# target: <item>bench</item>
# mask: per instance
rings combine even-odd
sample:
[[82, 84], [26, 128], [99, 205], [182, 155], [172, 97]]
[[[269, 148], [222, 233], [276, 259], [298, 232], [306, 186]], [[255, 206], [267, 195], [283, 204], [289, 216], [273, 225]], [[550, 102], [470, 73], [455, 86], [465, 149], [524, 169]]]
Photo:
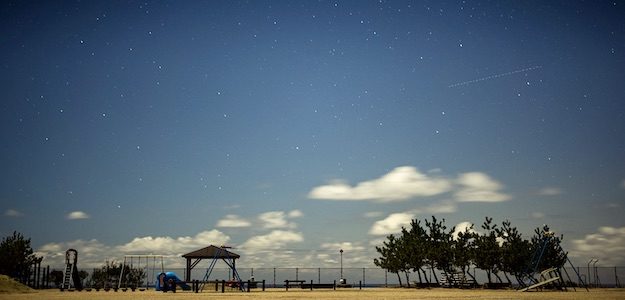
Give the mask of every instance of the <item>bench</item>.
[[456, 273], [447, 274], [447, 276], [443, 273], [439, 284], [443, 287], [447, 287], [449, 288], [453, 287], [464, 288], [472, 288], [477, 286], [477, 282], [471, 278], [467, 278], [464, 273], [458, 272], [454, 272]]
[[304, 280], [284, 280], [286, 289], [288, 292], [289, 287], [293, 287], [300, 286], [306, 281]]

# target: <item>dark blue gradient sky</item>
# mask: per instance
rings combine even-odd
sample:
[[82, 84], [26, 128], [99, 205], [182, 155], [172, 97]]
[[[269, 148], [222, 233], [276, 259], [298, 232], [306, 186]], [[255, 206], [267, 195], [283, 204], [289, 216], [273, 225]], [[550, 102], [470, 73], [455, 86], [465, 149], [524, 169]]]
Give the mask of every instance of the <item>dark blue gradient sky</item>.
[[[33, 238], [35, 248], [95, 240], [112, 249], [140, 237], [153, 242], [140, 251], [178, 254], [155, 240], [191, 236], [207, 231], [244, 250], [272, 249], [318, 249], [305, 264], [320, 265], [333, 262], [319, 253], [343, 246], [356, 253], [349, 262], [357, 266], [372, 264], [374, 244], [403, 225], [408, 217], [442, 216], [452, 226], [464, 221], [480, 224], [485, 216], [510, 220], [527, 235], [545, 222], [564, 235], [566, 245], [580, 261], [586, 261], [585, 245], [594, 243], [587, 234], [603, 234], [625, 245], [625, 32], [624, 2], [532, 1], [176, 1], [166, 2], [78, 1], [3, 1], [0, 10], [0, 81], [2, 85], [0, 183], [1, 234], [17, 230]], [[438, 190], [431, 184], [434, 179], [442, 184]], [[343, 187], [342, 195], [331, 192]]]

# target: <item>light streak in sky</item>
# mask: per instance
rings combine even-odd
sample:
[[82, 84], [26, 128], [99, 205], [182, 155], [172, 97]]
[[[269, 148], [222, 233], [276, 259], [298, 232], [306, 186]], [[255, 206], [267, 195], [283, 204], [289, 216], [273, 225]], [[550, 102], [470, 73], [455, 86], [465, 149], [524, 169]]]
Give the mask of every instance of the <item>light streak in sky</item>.
[[483, 81], [497, 78], [512, 75], [518, 73], [529, 71], [537, 69], [542, 68], [542, 66], [534, 66], [526, 68], [525, 68], [513, 71], [488, 76], [479, 78], [477, 79], [455, 83], [448, 86], [448, 88], [451, 88], [460, 86], [467, 85]]

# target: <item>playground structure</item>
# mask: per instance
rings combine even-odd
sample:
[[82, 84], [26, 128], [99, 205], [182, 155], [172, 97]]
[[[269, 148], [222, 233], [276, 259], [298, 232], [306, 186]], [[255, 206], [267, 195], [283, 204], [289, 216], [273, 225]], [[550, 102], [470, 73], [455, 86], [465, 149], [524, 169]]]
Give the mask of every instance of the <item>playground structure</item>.
[[70, 289], [82, 290], [82, 284], [77, 267], [78, 251], [74, 249], [68, 249], [66, 252], [66, 266], [64, 274], [63, 281], [61, 286], [61, 290]]
[[[566, 269], [561, 266], [552, 267], [542, 271], [538, 279], [533, 276], [537, 273], [537, 271], [546, 249], [549, 247], [554, 247], [559, 252], [564, 253], [565, 263], [568, 262], [573, 270], [576, 274], [579, 283], [588, 290], [587, 286], [582, 279], [579, 273], [570, 260], [559, 244], [560, 243], [554, 243], [554, 234], [546, 226], [542, 234], [540, 247], [536, 249], [532, 256], [532, 260], [526, 269], [522, 283], [522, 287], [518, 290], [522, 292], [545, 287], [545, 286], [552, 285], [556, 288], [566, 291], [568, 286], [572, 281]], [[563, 273], [566, 275], [566, 281], [564, 280]]]
[[156, 291], [162, 291], [166, 292], [170, 290], [174, 292], [176, 291], [176, 286], [180, 286], [184, 290], [191, 290], [191, 287], [185, 282], [178, 278], [178, 276], [173, 272], [163, 272], [158, 275], [156, 282]]
[[[160, 262], [160, 270], [159, 274], [164, 273], [163, 255], [153, 255], [125, 255], [122, 265], [119, 277], [119, 280], [117, 288], [122, 288], [123, 279], [124, 272], [127, 265], [131, 271], [136, 269], [134, 268], [135, 262], [139, 267], [143, 266], [142, 270], [145, 277], [145, 284], [142, 288], [147, 290], [149, 287], [149, 283], [157, 280], [155, 272], [158, 263]], [[149, 274], [150, 264], [150, 259], [152, 263], [152, 272]], [[133, 286], [133, 288], [140, 287], [137, 281], [134, 283], [138, 286]]]
[[210, 244], [210, 246], [188, 253], [182, 256], [186, 259], [186, 267], [185, 282], [189, 282], [191, 279], [191, 271], [202, 259], [212, 259], [206, 271], [205, 275], [199, 286], [199, 291], [203, 290], [205, 284], [208, 280], [217, 262], [220, 260], [224, 261], [231, 271], [232, 273], [232, 278], [228, 281], [228, 285], [244, 291], [243, 281], [241, 279], [236, 269], [236, 260], [241, 256], [225, 249], [231, 249], [231, 247], [221, 246], [221, 248]]

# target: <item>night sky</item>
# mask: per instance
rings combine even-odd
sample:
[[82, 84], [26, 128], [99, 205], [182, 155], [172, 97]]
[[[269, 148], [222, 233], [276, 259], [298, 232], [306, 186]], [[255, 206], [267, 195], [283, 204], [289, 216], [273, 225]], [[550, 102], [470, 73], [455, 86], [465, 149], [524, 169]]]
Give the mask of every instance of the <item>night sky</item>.
[[[584, 263], [593, 255], [609, 267], [625, 261], [625, 202], [625, 3], [609, 1], [208, 1], [134, 2], [111, 1], [2, 1], [0, 11], [0, 81], [2, 89], [0, 125], [0, 232], [4, 237], [16, 230], [32, 238], [33, 247], [46, 255], [49, 263], [63, 263], [65, 249], [74, 247], [93, 265], [128, 253], [181, 254], [210, 244], [235, 246], [243, 256], [240, 266], [322, 266], [335, 264], [337, 249], [345, 249], [346, 265], [371, 267], [376, 245], [388, 234], [397, 232], [413, 218], [444, 217], [449, 227], [469, 221], [478, 227], [488, 215], [499, 223], [507, 218], [529, 238], [534, 228], [548, 223], [557, 234], [564, 234], [564, 246], [574, 261]], [[267, 259], [266, 250], [277, 254]]]

